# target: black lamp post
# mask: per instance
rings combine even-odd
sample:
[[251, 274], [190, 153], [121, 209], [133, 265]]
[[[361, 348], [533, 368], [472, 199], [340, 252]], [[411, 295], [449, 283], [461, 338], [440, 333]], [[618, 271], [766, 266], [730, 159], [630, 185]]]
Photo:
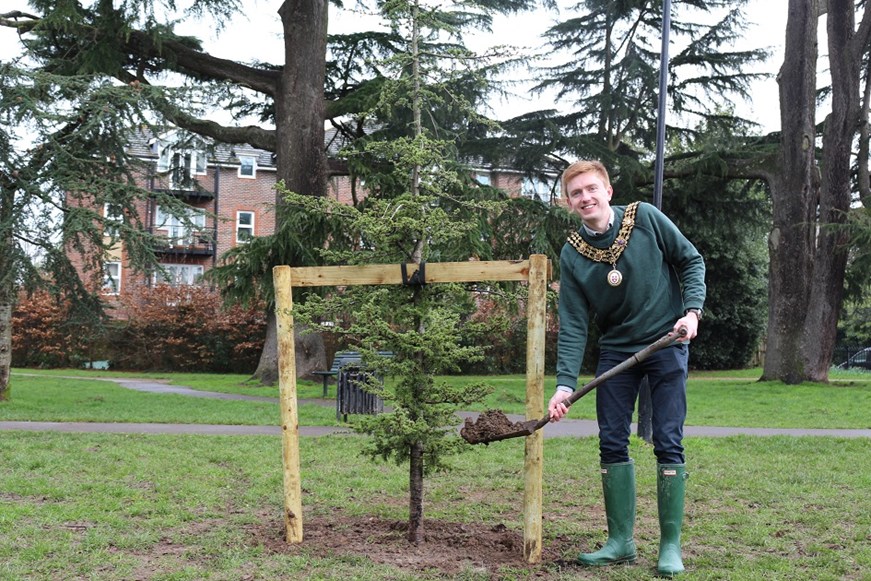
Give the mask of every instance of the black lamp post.
[[[656, 141], [656, 154], [654, 172], [654, 205], [661, 210], [662, 204], [662, 191], [663, 181], [667, 94], [668, 74], [668, 55], [670, 24], [671, 0], [663, 0], [663, 11], [661, 41], [661, 50]], [[637, 432], [638, 436], [648, 442], [652, 442], [652, 407], [649, 383], [645, 376], [640, 387], [638, 403], [638, 415]]]

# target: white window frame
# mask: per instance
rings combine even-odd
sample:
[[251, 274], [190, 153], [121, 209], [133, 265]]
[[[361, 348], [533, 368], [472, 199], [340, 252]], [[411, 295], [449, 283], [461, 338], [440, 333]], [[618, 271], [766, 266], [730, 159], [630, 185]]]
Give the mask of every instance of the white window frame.
[[[179, 172], [186, 172], [185, 177], [192, 180], [197, 176], [207, 175], [207, 157], [204, 151], [186, 148], [178, 149], [168, 145], [162, 145], [158, 147], [157, 173], [165, 173], [169, 174], [171, 186], [178, 187], [186, 185], [178, 180], [178, 176]], [[180, 167], [173, 167], [173, 163], [177, 156]]]
[[486, 186], [492, 186], [492, 177], [490, 173], [486, 172], [479, 171], [475, 172], [473, 177], [478, 184]]
[[115, 224], [122, 224], [124, 221], [124, 216], [120, 206], [116, 204], [109, 203], [104, 203], [103, 212], [104, 221], [103, 226], [104, 235], [113, 239], [117, 238], [119, 234], [118, 226]]
[[[250, 239], [254, 237], [255, 227], [255, 218], [256, 220], [255, 212], [242, 210], [236, 212], [236, 244], [242, 244], [247, 243]], [[243, 224], [241, 219], [243, 215], [250, 215], [250, 224]], [[240, 236], [240, 233], [245, 231], [249, 232], [248, 237]]]
[[[103, 281], [101, 291], [103, 294], [112, 295], [119, 295], [121, 291], [121, 278], [122, 266], [120, 261], [110, 261], [103, 264]], [[116, 274], [109, 273], [113, 268], [118, 270]]]
[[[257, 167], [257, 160], [256, 156], [250, 155], [240, 155], [238, 157], [240, 161], [240, 165], [238, 171], [238, 177], [244, 179], [256, 179]], [[243, 171], [244, 167], [250, 167], [250, 174]], [[246, 166], [243, 162], [247, 160], [250, 161], [250, 166]]]
[[160, 266], [165, 272], [155, 272], [153, 278], [154, 284], [167, 284], [172, 287], [187, 286], [195, 285], [199, 283], [204, 273], [204, 269], [203, 265], [193, 264], [161, 263]]
[[[546, 202], [551, 199], [551, 189], [548, 183], [536, 177], [524, 177], [521, 186], [521, 196], [534, 199], [539, 199]], [[558, 189], [554, 197], [559, 197], [559, 191]]]
[[184, 218], [163, 212], [161, 206], [157, 206], [155, 210], [155, 230], [160, 230], [165, 231], [171, 246], [189, 246], [199, 239], [201, 232], [205, 230], [205, 209], [189, 207], [186, 218], [188, 222], [193, 223], [193, 227], [187, 224]]

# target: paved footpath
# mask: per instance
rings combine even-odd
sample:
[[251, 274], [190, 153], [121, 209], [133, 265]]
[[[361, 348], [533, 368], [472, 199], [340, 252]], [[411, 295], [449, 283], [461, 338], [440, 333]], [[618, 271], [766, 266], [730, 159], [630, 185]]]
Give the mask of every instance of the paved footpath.
[[[281, 426], [190, 424], [132, 423], [63, 422], [12, 421], [0, 421], [0, 430], [83, 432], [162, 434], [241, 435], [281, 435]], [[702, 426], [685, 426], [685, 436], [721, 437], [735, 435], [774, 436], [824, 436], [850, 438], [871, 438], [871, 429], [817, 429], [759, 428]], [[175, 386], [154, 380], [114, 378], [84, 378], [113, 382], [124, 388], [145, 392], [230, 400], [264, 401], [278, 403], [278, 398], [197, 390], [182, 386]], [[576, 437], [597, 436], [598, 430], [595, 420], [580, 420], [564, 419], [557, 423], [549, 424], [542, 429], [544, 437]], [[350, 428], [329, 426], [299, 426], [300, 436], [320, 436], [330, 434], [354, 434]], [[335, 401], [328, 399], [299, 401], [334, 407]], [[458, 412], [459, 417], [475, 419], [477, 412]], [[507, 415], [512, 422], [526, 420], [522, 415]], [[37, 376], [39, 374], [15, 373], [15, 375]], [[69, 376], [70, 380], [83, 378]], [[633, 424], [633, 434], [637, 427]]]

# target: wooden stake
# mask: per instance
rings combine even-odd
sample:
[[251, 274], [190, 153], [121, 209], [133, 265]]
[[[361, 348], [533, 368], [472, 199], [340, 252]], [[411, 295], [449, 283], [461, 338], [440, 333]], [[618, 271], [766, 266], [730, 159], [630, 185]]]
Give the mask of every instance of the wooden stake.
[[281, 408], [282, 442], [283, 459], [286, 538], [288, 543], [302, 543], [303, 533], [299, 445], [299, 433], [296, 380], [294, 333], [294, 324], [292, 314], [292, 286], [291, 269], [287, 266], [276, 266], [273, 270], [276, 306], [279, 388], [279, 396]]
[[[545, 255], [531, 255], [530, 260], [527, 312], [528, 323], [526, 372], [526, 419], [542, 418], [544, 414], [543, 395], [545, 350], [546, 340], [546, 295], [549, 263]], [[542, 551], [542, 486], [543, 464], [543, 432], [539, 430], [525, 438], [524, 487], [524, 556], [529, 564], [540, 562]]]

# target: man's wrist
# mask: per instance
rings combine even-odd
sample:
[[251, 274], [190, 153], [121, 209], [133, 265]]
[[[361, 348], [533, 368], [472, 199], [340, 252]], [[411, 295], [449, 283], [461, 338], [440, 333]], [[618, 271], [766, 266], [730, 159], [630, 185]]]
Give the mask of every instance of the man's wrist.
[[692, 313], [696, 315], [698, 321], [701, 321], [703, 317], [703, 310], [699, 308], [690, 308], [685, 310], [684, 314], [686, 315]]
[[574, 391], [571, 387], [563, 385], [557, 385], [556, 390], [562, 392], [569, 393], [573, 393]]

